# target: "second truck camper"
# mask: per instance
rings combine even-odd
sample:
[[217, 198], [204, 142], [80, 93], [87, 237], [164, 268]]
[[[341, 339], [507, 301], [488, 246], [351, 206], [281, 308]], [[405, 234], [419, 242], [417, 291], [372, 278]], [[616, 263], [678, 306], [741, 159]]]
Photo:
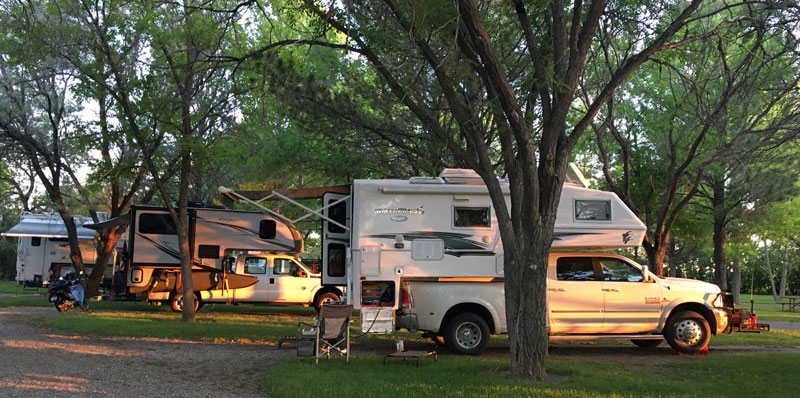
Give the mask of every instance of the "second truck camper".
[[[296, 258], [304, 250], [302, 236], [292, 222], [280, 216], [258, 212], [195, 207], [189, 209], [188, 216], [190, 251], [193, 263], [192, 278], [195, 292], [197, 309], [205, 303], [294, 304], [319, 306], [322, 302], [337, 300], [342, 291], [334, 287], [322, 288], [319, 275], [313, 273]], [[176, 227], [167, 209], [151, 206], [133, 206], [128, 214], [90, 227], [97, 229], [128, 223], [128, 234], [119, 263], [115, 267], [114, 278], [115, 296], [120, 297], [144, 297], [147, 301], [155, 303], [169, 303], [174, 311], [181, 311], [183, 302], [180, 279], [180, 259]]]

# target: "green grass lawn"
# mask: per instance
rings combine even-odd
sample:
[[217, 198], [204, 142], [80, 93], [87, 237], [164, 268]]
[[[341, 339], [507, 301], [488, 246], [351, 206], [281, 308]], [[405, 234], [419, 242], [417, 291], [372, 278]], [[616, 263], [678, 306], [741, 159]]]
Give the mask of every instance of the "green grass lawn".
[[[800, 311], [796, 310], [792, 312], [782, 310], [781, 303], [776, 303], [771, 295], [753, 295], [754, 307], [754, 311], [758, 316], [759, 322], [779, 321], [790, 322], [800, 322]], [[750, 310], [750, 294], [742, 294], [740, 298], [741, 302], [737, 307], [743, 308]]]
[[38, 293], [41, 294], [46, 294], [48, 289], [44, 288], [36, 288], [24, 287], [20, 286], [14, 281], [0, 281], [0, 294], [9, 294], [30, 295]]
[[382, 366], [381, 357], [354, 357], [348, 365], [342, 359], [322, 360], [317, 367], [309, 360], [283, 362], [271, 368], [261, 384], [262, 389], [276, 397], [363, 396], [462, 397], [592, 397], [742, 397], [749, 396], [796, 397], [798, 393], [796, 378], [800, 354], [780, 354], [717, 355], [702, 357], [670, 357], [647, 366], [610, 363], [600, 358], [579, 361], [550, 358], [547, 363], [550, 380], [541, 383], [513, 380], [508, 377], [508, 358], [492, 358], [443, 356], [435, 364], [426, 357], [419, 367], [395, 361]]

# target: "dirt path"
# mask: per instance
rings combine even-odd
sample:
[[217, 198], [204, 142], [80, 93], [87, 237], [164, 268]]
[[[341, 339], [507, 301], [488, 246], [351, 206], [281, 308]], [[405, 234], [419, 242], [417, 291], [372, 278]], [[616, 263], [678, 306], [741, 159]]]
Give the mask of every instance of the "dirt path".
[[172, 340], [105, 337], [88, 338], [67, 333], [51, 332], [37, 325], [36, 320], [50, 316], [64, 316], [49, 308], [0, 308], [0, 397], [80, 397], [93, 396], [116, 397], [264, 397], [258, 390], [258, 383], [270, 366], [293, 355], [293, 350], [277, 350], [267, 345], [207, 344]]

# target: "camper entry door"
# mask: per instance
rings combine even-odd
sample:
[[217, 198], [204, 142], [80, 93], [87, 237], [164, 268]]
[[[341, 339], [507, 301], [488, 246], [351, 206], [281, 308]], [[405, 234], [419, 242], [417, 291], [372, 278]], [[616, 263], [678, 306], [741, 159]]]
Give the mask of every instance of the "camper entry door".
[[[347, 284], [346, 266], [347, 254], [350, 244], [350, 233], [352, 214], [351, 205], [352, 197], [345, 195], [326, 192], [323, 196], [324, 215], [322, 225], [322, 258], [321, 281], [322, 285], [334, 285], [343, 286]], [[347, 228], [340, 226], [328, 220], [333, 220]]]

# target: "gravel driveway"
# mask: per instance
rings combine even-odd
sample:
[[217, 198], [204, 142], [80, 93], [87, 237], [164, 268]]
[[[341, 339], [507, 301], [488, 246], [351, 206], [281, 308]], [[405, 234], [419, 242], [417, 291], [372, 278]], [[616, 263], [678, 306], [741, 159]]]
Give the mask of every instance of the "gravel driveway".
[[[258, 391], [258, 383], [270, 366], [294, 355], [294, 350], [276, 350], [268, 344], [207, 344], [175, 340], [111, 337], [86, 337], [51, 331], [36, 325], [35, 320], [51, 316], [70, 316], [58, 313], [52, 308], [0, 308], [0, 397], [84, 397], [88, 396], [123, 397], [264, 397], [264, 393]], [[187, 361], [191, 364], [187, 368], [182, 365]]]

